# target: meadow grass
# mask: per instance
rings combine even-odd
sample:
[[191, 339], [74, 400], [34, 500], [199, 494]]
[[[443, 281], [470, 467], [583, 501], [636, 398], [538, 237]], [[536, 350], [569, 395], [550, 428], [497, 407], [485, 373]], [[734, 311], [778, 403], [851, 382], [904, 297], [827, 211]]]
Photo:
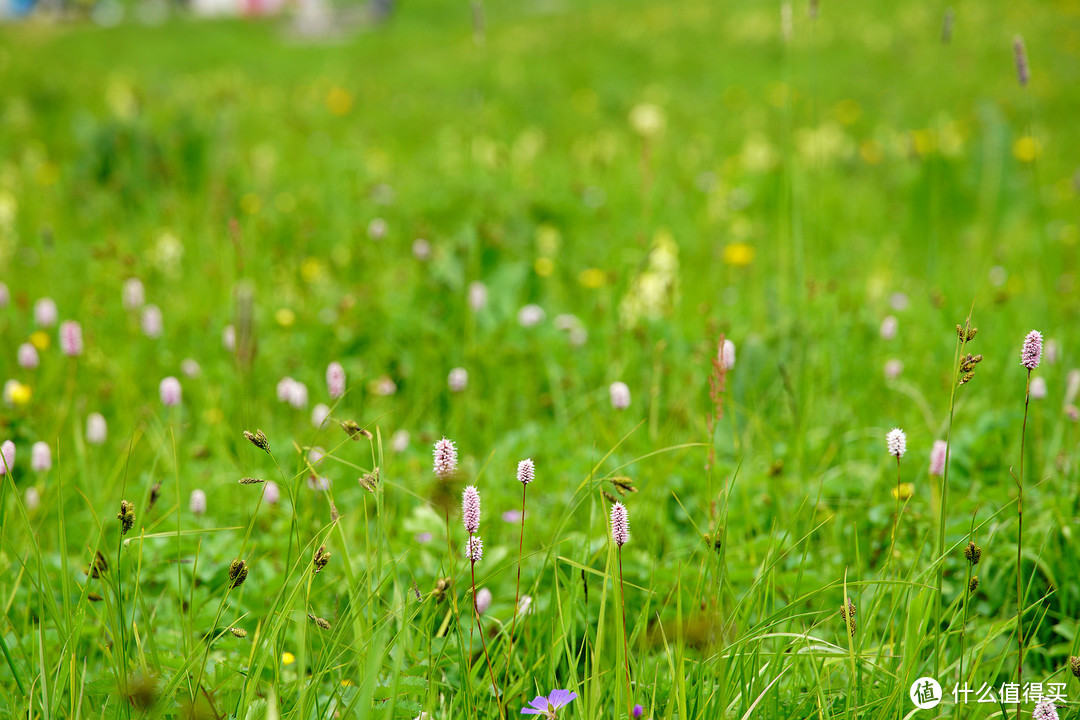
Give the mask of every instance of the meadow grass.
[[[1080, 499], [1077, 453], [1077, 173], [1076, 9], [1068, 3], [955, 2], [950, 40], [942, 42], [943, 5], [823, 2], [812, 20], [803, 5], [622, 0], [483, 6], [483, 42], [477, 42], [468, 3], [404, 3], [389, 25], [322, 42], [299, 40], [279, 22], [170, 22], [158, 27], [36, 23], [0, 27], [0, 278], [11, 296], [0, 310], [1, 439], [15, 443], [15, 463], [0, 479], [0, 717], [500, 718], [559, 687], [578, 693], [560, 718], [624, 718], [639, 703], [646, 719], [908, 717], [914, 680], [936, 677], [946, 700], [924, 716], [988, 717], [1017, 712], [1008, 702], [953, 702], [954, 684], [1062, 683], [1061, 717], [1078, 717], [1069, 657], [1079, 655], [1080, 561], [1073, 535]], [[483, 493], [483, 560], [467, 561], [460, 502], [466, 484]], [[55, 325], [35, 322], [34, 303], [47, 296], [82, 329], [83, 351], [66, 357]], [[121, 302], [130, 277], [162, 312], [163, 334], [148, 338], [142, 309]], [[1020, 343], [1033, 327], [1048, 339], [1025, 398]], [[444, 436], [457, 443], [459, 468], [442, 478], [432, 471], [432, 445]], [[613, 500], [627, 505], [631, 540], [616, 547], [608, 524]], [[1021, 88], [1013, 64], [1013, 35], [1024, 35], [1032, 80]], [[182, 402], [164, 407], [158, 385], [168, 375], [181, 379]], [[344, 366], [346, 392], [331, 398], [325, 372], [333, 360]], [[525, 457], [536, 462], [526, 507], [516, 472]], [[945, 472], [929, 474], [930, 448], [948, 438]], [[885, 451], [891, 427], [908, 434], [903, 460]], [[51, 469], [34, 470], [32, 443], [50, 447]], [[108, 422], [104, 443], [86, 436], [92, 412]], [[475, 619], [474, 588], [491, 590], [492, 605]], [[37, 346], [37, 368], [17, 363], [22, 343]], [[613, 407], [613, 382], [627, 383], [629, 407]], [[716, 356], [724, 338], [735, 344], [737, 363]], [[132, 503], [133, 526], [123, 533], [120, 501]], [[530, 303], [544, 309], [538, 324], [522, 323]], [[465, 387], [449, 387], [453, 368], [467, 370]], [[982, 547], [977, 566], [964, 555], [970, 541]]]

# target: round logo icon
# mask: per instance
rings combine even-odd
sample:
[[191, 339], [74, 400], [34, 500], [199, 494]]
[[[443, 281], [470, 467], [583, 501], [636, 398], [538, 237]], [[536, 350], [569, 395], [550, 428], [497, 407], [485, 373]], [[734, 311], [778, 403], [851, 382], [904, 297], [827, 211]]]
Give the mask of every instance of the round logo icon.
[[942, 692], [940, 684], [934, 679], [930, 677], [923, 677], [916, 680], [911, 686], [909, 692], [909, 696], [916, 707], [920, 709], [928, 709], [936, 707], [942, 701]]

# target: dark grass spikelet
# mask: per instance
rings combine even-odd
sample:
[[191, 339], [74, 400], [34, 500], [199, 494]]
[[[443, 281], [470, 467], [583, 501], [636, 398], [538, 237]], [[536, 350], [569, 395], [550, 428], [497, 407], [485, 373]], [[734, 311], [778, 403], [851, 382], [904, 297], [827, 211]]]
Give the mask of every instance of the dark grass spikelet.
[[91, 578], [96, 579], [100, 578], [108, 569], [108, 563], [105, 556], [100, 551], [96, 551], [95, 556], [88, 573]]
[[841, 606], [840, 614], [843, 621], [847, 624], [850, 635], [854, 637], [856, 632], [857, 626], [856, 618], [857, 612], [856, 606], [850, 598], [847, 598], [845, 604]]
[[268, 454], [271, 452], [268, 440], [266, 436], [261, 429], [257, 429], [255, 433], [245, 430], [243, 434], [251, 443]]
[[309, 619], [310, 619], [320, 628], [327, 631], [331, 630], [332, 626], [326, 619], [309, 614], [308, 615]]
[[235, 589], [242, 585], [248, 576], [248, 568], [244, 560], [237, 558], [230, 565], [228, 573], [230, 584], [230, 588]]
[[358, 482], [364, 489], [372, 493], [375, 493], [379, 480], [379, 468], [377, 467], [371, 472], [365, 474], [359, 478]]
[[92, 592], [87, 594], [87, 599], [92, 602], [99, 602], [103, 601], [103, 597], [97, 593]]
[[244, 638], [247, 636], [247, 632], [245, 629], [234, 627], [230, 627], [229, 631], [234, 637], [239, 638]]
[[1028, 85], [1030, 78], [1030, 71], [1024, 41], [1021, 35], [1015, 35], [1013, 43], [1014, 53], [1018, 82], [1023, 88]]
[[618, 498], [617, 498], [612, 494], [605, 490], [601, 490], [601, 494], [607, 501], [611, 503], [615, 503], [619, 502]]
[[150, 512], [160, 498], [162, 482], [158, 481], [152, 486], [146, 509], [146, 513]]
[[331, 557], [331, 553], [327, 550], [325, 545], [321, 545], [315, 552], [313, 558], [314, 571], [316, 574], [322, 571], [328, 563]]
[[352, 440], [357, 441], [362, 437], [370, 439], [374, 436], [370, 431], [362, 427], [353, 419], [341, 421], [340, 425]]
[[950, 44], [953, 30], [954, 18], [954, 12], [951, 7], [946, 9], [943, 20], [941, 40], [943, 44]]
[[239, 480], [239, 484], [243, 485], [247, 485], [260, 484], [265, 482], [262, 478], [247, 477], [243, 477]]
[[119, 513], [117, 517], [121, 524], [122, 535], [126, 535], [133, 527], [135, 520], [134, 504], [126, 500], [122, 500]]
[[973, 542], [969, 542], [964, 551], [964, 556], [972, 566], [977, 565], [980, 561], [982, 548]]
[[1080, 679], [1080, 657], [1074, 656], [1070, 656], [1069, 661], [1070, 670], [1074, 677]]
[[974, 594], [977, 589], [979, 585], [979, 578], [977, 575], [973, 575], [970, 580], [968, 584], [968, 590], [970, 594]]

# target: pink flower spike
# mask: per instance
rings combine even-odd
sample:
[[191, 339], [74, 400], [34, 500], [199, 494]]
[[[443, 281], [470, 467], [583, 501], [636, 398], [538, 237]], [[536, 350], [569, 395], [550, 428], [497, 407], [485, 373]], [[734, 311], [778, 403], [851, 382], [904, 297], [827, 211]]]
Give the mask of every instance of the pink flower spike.
[[943, 440], [936, 440], [931, 450], [930, 457], [929, 474], [933, 476], [942, 476], [944, 472], [947, 452], [947, 443]]
[[159, 393], [162, 404], [168, 407], [174, 407], [180, 404], [182, 395], [182, 389], [179, 381], [176, 377], [170, 376], [165, 378], [160, 382], [159, 389]]
[[887, 450], [889, 454], [899, 458], [903, 456], [906, 451], [906, 434], [899, 428], [895, 428], [888, 432], [886, 438]]
[[611, 534], [613, 542], [620, 547], [629, 541], [628, 516], [627, 508], [620, 502], [616, 502], [611, 509]]
[[1021, 355], [1021, 365], [1030, 371], [1035, 369], [1039, 366], [1042, 354], [1043, 340], [1041, 333], [1033, 329], [1025, 338], [1023, 343]]
[[192, 513], [196, 515], [201, 515], [205, 513], [207, 506], [207, 500], [205, 492], [200, 489], [196, 489], [191, 492], [189, 503], [189, 508]]
[[19, 346], [17, 354], [18, 362], [19, 366], [25, 369], [36, 369], [39, 364], [39, 355], [35, 347], [29, 343], [24, 343]]
[[535, 467], [533, 461], [530, 459], [526, 459], [518, 462], [517, 475], [517, 480], [524, 485], [526, 485], [532, 482], [535, 476]]
[[0, 446], [0, 475], [6, 474], [9, 469], [13, 468], [15, 460], [16, 450], [14, 443], [10, 440], [5, 440]]
[[470, 485], [466, 487], [463, 493], [462, 507], [464, 528], [470, 534], [475, 534], [479, 529], [481, 513], [480, 500], [479, 492], [475, 486]]
[[481, 538], [477, 536], [471, 536], [466, 545], [465, 557], [474, 564], [481, 561], [483, 556], [483, 544]]
[[34, 306], [34, 315], [36, 324], [42, 327], [51, 327], [56, 324], [58, 317], [58, 311], [55, 301], [50, 298], [46, 297], [38, 300]]
[[142, 311], [140, 320], [142, 332], [149, 338], [157, 338], [161, 336], [163, 332], [163, 318], [161, 310], [155, 305], [150, 304], [144, 307]]
[[277, 485], [272, 481], [267, 481], [264, 486], [263, 495], [263, 500], [268, 504], [272, 505], [278, 503], [280, 496], [280, 491]]
[[435, 444], [433, 454], [434, 474], [441, 479], [446, 479], [452, 476], [457, 472], [458, 458], [456, 447], [452, 441], [444, 437]]
[[145, 295], [143, 283], [137, 278], [130, 278], [123, 283], [122, 295], [124, 307], [129, 310], [136, 310], [143, 306], [145, 299]]
[[64, 354], [70, 357], [77, 357], [83, 352], [83, 340], [81, 327], [78, 322], [69, 320], [62, 323], [60, 327], [60, 342], [61, 348]]
[[50, 446], [44, 442], [39, 441], [34, 443], [31, 449], [31, 467], [36, 472], [46, 472], [52, 468], [52, 459]]
[[326, 379], [329, 397], [335, 399], [342, 397], [345, 393], [346, 379], [344, 368], [341, 364], [335, 361], [330, 363], [326, 371]]
[[482, 615], [489, 609], [492, 601], [492, 593], [488, 588], [484, 587], [477, 591], [475, 599], [475, 603], [477, 614]]

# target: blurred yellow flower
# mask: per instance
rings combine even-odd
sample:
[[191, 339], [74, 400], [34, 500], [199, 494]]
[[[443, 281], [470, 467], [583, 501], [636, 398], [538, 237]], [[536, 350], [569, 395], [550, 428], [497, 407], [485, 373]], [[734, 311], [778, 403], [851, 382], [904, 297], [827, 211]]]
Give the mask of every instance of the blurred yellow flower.
[[1022, 136], [1016, 140], [1013, 146], [1013, 155], [1019, 160], [1026, 163], [1033, 162], [1041, 153], [1041, 146], [1037, 139], [1030, 136]]
[[663, 132], [666, 124], [666, 119], [663, 109], [652, 103], [640, 103], [632, 108], [629, 117], [630, 124], [634, 131], [643, 137], [650, 138], [658, 135]]
[[353, 99], [350, 93], [345, 89], [335, 86], [328, 93], [326, 99], [326, 106], [331, 113], [338, 116], [344, 116], [350, 111], [353, 103]]
[[287, 328], [293, 326], [296, 320], [296, 316], [295, 312], [288, 308], [280, 308], [274, 313], [275, 321], [282, 327]]
[[547, 277], [551, 275], [554, 270], [554, 263], [549, 257], [538, 257], [534, 263], [534, 269], [536, 273], [542, 277]]
[[5, 401], [10, 405], [19, 406], [24, 406], [30, 402], [32, 395], [32, 391], [29, 386], [16, 380], [9, 380], [4, 386], [3, 396]]
[[302, 261], [301, 266], [301, 275], [304, 281], [308, 283], [313, 283], [321, 279], [325, 271], [325, 268], [322, 261], [318, 257], [309, 256]]
[[555, 227], [548, 224], [542, 224], [537, 227], [535, 240], [537, 249], [540, 255], [549, 257], [557, 255], [561, 246], [561, 232]]
[[871, 165], [875, 165], [881, 163], [884, 158], [884, 152], [880, 143], [872, 139], [867, 139], [862, 142], [859, 147], [859, 153], [864, 162]]
[[907, 482], [906, 483], [902, 483], [897, 487], [892, 487], [892, 495], [894, 499], [898, 499], [902, 501], [907, 501], [914, 495], [914, 487], [913, 483]]
[[217, 408], [210, 408], [204, 411], [203, 416], [205, 422], [212, 425], [219, 424], [224, 420], [224, 416], [221, 410]]
[[286, 651], [282, 653], [281, 661], [285, 665], [289, 665], [295, 662], [295, 656], [290, 652]]
[[740, 267], [748, 266], [753, 262], [755, 254], [754, 248], [747, 243], [740, 242], [728, 244], [723, 251], [723, 262], [729, 265]]
[[588, 268], [581, 271], [578, 276], [578, 281], [581, 286], [590, 289], [596, 289], [602, 287], [606, 282], [606, 274], [603, 270], [596, 268]]
[[29, 339], [31, 343], [37, 350], [42, 351], [48, 349], [51, 343], [51, 338], [44, 330], [37, 330], [31, 334]]
[[937, 139], [935, 134], [932, 130], [926, 129], [912, 130], [911, 140], [915, 151], [918, 155], [923, 156], [930, 154], [936, 151], [937, 147]]

